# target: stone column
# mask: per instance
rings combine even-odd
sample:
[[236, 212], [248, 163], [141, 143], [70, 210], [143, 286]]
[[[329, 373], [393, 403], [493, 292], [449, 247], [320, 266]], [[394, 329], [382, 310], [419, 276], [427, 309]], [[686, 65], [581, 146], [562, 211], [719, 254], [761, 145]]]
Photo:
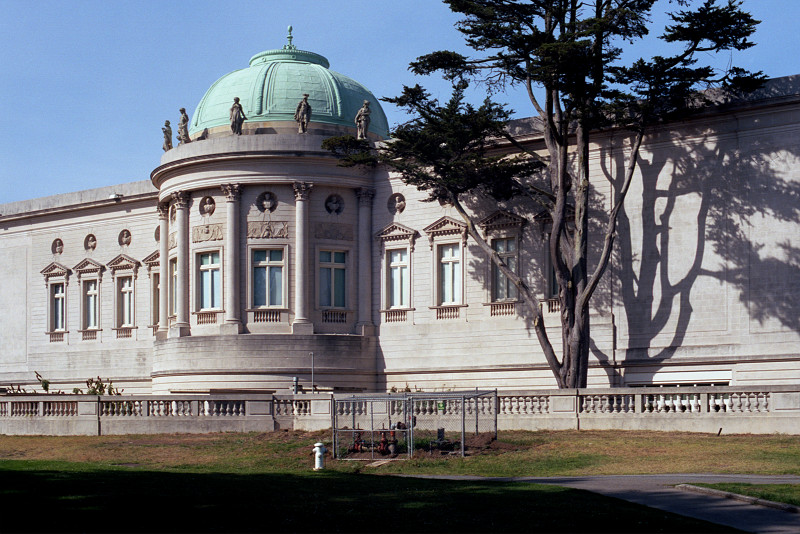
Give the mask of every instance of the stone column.
[[373, 335], [373, 324], [371, 320], [372, 289], [371, 282], [372, 223], [371, 218], [374, 193], [373, 189], [359, 188], [356, 192], [359, 207], [358, 218], [358, 270], [357, 274], [358, 286], [358, 321], [356, 325], [362, 335]]
[[239, 227], [241, 186], [237, 184], [224, 184], [220, 187], [226, 196], [226, 244], [224, 262], [225, 321], [221, 328], [221, 334], [237, 334], [241, 332], [241, 319], [239, 275], [240, 271], [240, 252], [239, 242], [240, 238]]
[[160, 281], [159, 296], [159, 322], [157, 335], [165, 336], [169, 329], [169, 235], [169, 202], [161, 202], [157, 205], [159, 224], [159, 277]]
[[306, 182], [297, 182], [293, 184], [295, 195], [295, 219], [296, 227], [295, 250], [295, 285], [295, 302], [294, 309], [295, 315], [292, 327], [293, 333], [304, 334], [313, 334], [313, 325], [309, 318], [308, 309], [309, 294], [308, 290], [312, 273], [309, 269], [310, 265], [308, 251], [308, 201], [313, 185]]
[[179, 191], [172, 194], [176, 209], [176, 237], [177, 259], [177, 284], [175, 300], [176, 322], [170, 330], [170, 337], [181, 337], [190, 335], [189, 308], [189, 212], [190, 193]]

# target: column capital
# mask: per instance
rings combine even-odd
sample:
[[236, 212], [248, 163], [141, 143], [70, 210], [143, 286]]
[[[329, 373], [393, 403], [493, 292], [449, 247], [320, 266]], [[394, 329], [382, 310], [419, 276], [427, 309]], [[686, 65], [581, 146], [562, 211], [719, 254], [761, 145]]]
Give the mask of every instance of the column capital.
[[241, 197], [243, 187], [239, 184], [223, 184], [219, 186], [224, 194], [225, 194], [227, 202], [234, 202], [238, 201]]
[[354, 191], [358, 199], [359, 205], [364, 206], [371, 206], [375, 195], [375, 190], [368, 188], [358, 188]]
[[295, 196], [295, 200], [308, 200], [310, 194], [314, 184], [307, 182], [294, 182], [293, 185]]
[[167, 219], [169, 215], [169, 202], [159, 202], [156, 207], [158, 214], [159, 220], [163, 219]]
[[175, 203], [177, 209], [184, 209], [188, 208], [189, 203], [190, 199], [190, 193], [183, 191], [178, 191], [173, 193], [172, 194], [172, 199]]

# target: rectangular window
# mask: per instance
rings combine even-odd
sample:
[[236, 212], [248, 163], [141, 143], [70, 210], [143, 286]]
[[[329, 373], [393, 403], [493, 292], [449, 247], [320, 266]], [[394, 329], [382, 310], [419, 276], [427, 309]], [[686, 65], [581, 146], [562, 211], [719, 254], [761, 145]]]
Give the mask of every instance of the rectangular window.
[[133, 293], [133, 278], [128, 276], [118, 278], [117, 285], [117, 327], [132, 327], [134, 324], [134, 310], [133, 306], [134, 302]]
[[283, 283], [284, 253], [283, 249], [272, 249], [268, 250], [252, 250], [252, 269], [253, 307], [283, 307]]
[[198, 254], [199, 274], [199, 299], [200, 309], [217, 309], [221, 307], [221, 291], [222, 287], [221, 282], [220, 255], [218, 251]]
[[[500, 270], [496, 264], [492, 261], [492, 301], [513, 300], [518, 299], [518, 292], [517, 288]], [[517, 242], [516, 238], [504, 238], [492, 240], [492, 247], [510, 270], [517, 274]]]
[[66, 331], [65, 310], [65, 287], [64, 283], [55, 283], [50, 286], [51, 296], [51, 331]]
[[346, 252], [342, 251], [320, 251], [319, 262], [319, 302], [321, 307], [333, 307], [344, 308], [346, 304]]
[[177, 279], [177, 259], [171, 259], [169, 262], [169, 315], [173, 317], [176, 313]]
[[461, 249], [460, 244], [446, 244], [438, 246], [439, 305], [453, 305], [462, 303]]
[[158, 325], [160, 320], [160, 273], [151, 273], [151, 280], [151, 325]]
[[97, 280], [88, 280], [83, 283], [84, 312], [83, 325], [83, 330], [99, 329], [99, 312], [98, 308], [99, 304], [99, 292]]
[[410, 278], [408, 249], [387, 250], [387, 256], [388, 273], [387, 286], [388, 308], [408, 308], [410, 305]]

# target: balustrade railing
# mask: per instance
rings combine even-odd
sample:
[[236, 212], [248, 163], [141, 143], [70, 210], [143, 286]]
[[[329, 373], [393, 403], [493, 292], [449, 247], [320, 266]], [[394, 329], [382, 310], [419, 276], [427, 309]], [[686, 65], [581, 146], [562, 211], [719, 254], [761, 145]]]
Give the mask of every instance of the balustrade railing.
[[78, 405], [77, 401], [48, 401], [42, 403], [43, 416], [74, 416], [78, 414]]
[[546, 395], [506, 395], [498, 394], [498, 414], [503, 415], [532, 415], [545, 414], [549, 413], [549, 407], [550, 397]]
[[499, 302], [495, 303], [490, 303], [490, 316], [494, 317], [499, 316], [509, 316], [514, 315], [516, 308], [516, 304], [513, 302]]
[[384, 316], [385, 323], [406, 322], [407, 320], [407, 310], [386, 310]]
[[[800, 435], [800, 387], [786, 386], [738, 387], [728, 386], [617, 388], [566, 390], [511, 391], [499, 392], [496, 397], [454, 398], [446, 394], [436, 397], [418, 392], [410, 398], [398, 400], [389, 396], [383, 401], [368, 403], [359, 399], [337, 398], [335, 404], [329, 395], [308, 394], [288, 395], [148, 395], [126, 396], [0, 394], [0, 433], [8, 433], [8, 421], [26, 418], [25, 429], [31, 429], [30, 424], [40, 419], [50, 425], [71, 419], [113, 422], [114, 428], [124, 428], [124, 420], [153, 420], [161, 429], [180, 424], [184, 432], [191, 420], [243, 420], [250, 417], [280, 418], [280, 427], [323, 428], [332, 416], [340, 418], [352, 428], [367, 428], [370, 419], [387, 417], [394, 421], [406, 416], [455, 417], [496, 415], [504, 421], [505, 428], [548, 428], [548, 421], [557, 421], [550, 428], [664, 428], [706, 432], [714, 420], [714, 432], [721, 426], [741, 432], [782, 432]], [[210, 426], [198, 427], [198, 431], [209, 431]], [[64, 426], [63, 433], [68, 433], [72, 427]], [[130, 427], [136, 431], [150, 427]], [[42, 426], [43, 433], [52, 427]]]
[[253, 312], [253, 321], [256, 323], [276, 323], [281, 321], [281, 314], [280, 310], [257, 310]]
[[323, 323], [335, 323], [342, 324], [347, 322], [347, 311], [329, 310], [323, 310], [322, 315], [322, 319]]
[[444, 307], [436, 307], [436, 320], [443, 320], [460, 319], [460, 307], [456, 306], [448, 306]]

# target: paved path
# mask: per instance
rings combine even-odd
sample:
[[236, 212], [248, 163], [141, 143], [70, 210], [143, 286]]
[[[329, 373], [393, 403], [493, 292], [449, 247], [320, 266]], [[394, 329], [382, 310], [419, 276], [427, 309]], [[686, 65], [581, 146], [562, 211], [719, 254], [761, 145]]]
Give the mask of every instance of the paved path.
[[733, 527], [750, 532], [776, 534], [800, 534], [800, 514], [793, 513], [716, 496], [699, 494], [674, 488], [677, 484], [736, 482], [755, 484], [781, 484], [785, 483], [800, 484], [800, 476], [783, 475], [777, 476], [743, 475], [683, 474], [657, 475], [590, 476], [582, 477], [497, 477], [420, 475], [419, 478], [433, 478], [459, 480], [488, 480], [525, 482], [556, 485], [586, 490], [678, 514]]

